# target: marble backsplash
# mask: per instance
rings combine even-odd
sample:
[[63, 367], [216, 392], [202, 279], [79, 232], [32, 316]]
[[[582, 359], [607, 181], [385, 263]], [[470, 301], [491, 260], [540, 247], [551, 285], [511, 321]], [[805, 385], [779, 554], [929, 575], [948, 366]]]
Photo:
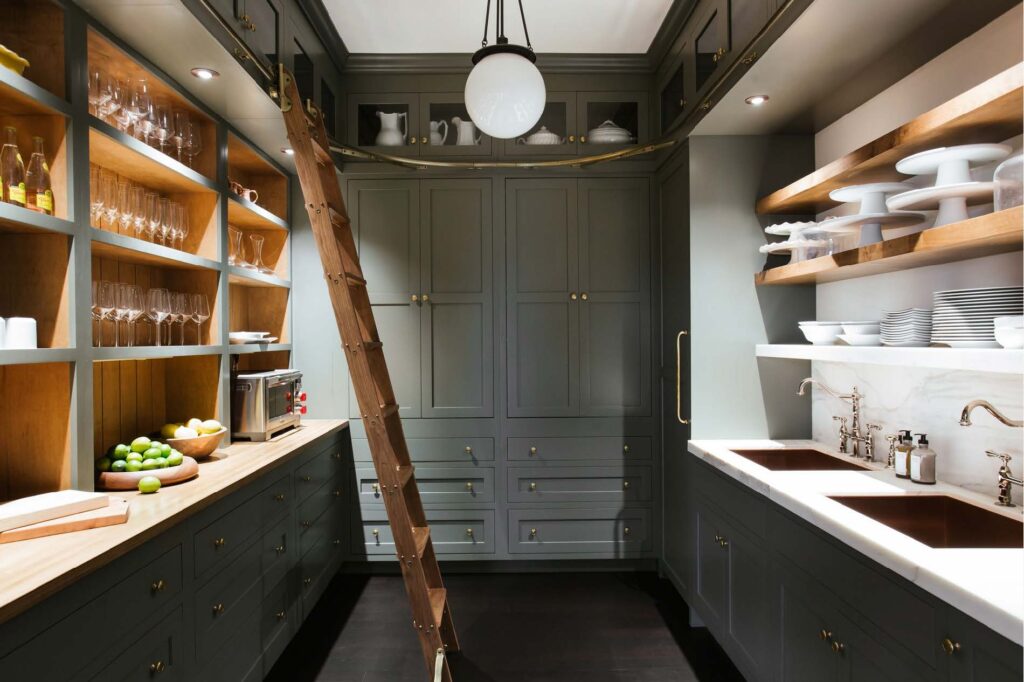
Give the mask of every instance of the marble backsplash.
[[[813, 376], [835, 390], [846, 393], [855, 385], [864, 396], [862, 403], [862, 423], [873, 422], [883, 427], [876, 437], [876, 459], [884, 460], [888, 448], [884, 436], [905, 428], [917, 433], [927, 433], [931, 447], [937, 454], [937, 473], [941, 480], [995, 497], [999, 461], [985, 456], [986, 449], [1012, 454], [1014, 459], [1010, 465], [1016, 476], [1024, 472], [1024, 430], [1004, 426], [983, 410], [974, 410], [971, 427], [960, 427], [959, 420], [963, 406], [972, 399], [986, 399], [1011, 419], [1020, 419], [1024, 413], [1024, 384], [1021, 376], [907, 367], [890, 367], [814, 362], [812, 368]], [[833, 415], [850, 416], [850, 405], [815, 388], [812, 399], [812, 431], [815, 440], [831, 445], [838, 444], [838, 424], [831, 419]], [[1014, 501], [1021, 502], [1021, 490], [1014, 488]]]

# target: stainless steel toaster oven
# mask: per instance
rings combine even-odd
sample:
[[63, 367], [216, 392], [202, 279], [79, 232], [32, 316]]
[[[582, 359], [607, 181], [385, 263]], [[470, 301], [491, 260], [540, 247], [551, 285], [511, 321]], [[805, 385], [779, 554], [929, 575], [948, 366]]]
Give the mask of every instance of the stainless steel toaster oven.
[[306, 395], [302, 390], [302, 373], [296, 370], [272, 370], [263, 372], [237, 373], [232, 376], [231, 413], [232, 438], [241, 440], [264, 441], [285, 430], [298, 425], [302, 414], [306, 412]]

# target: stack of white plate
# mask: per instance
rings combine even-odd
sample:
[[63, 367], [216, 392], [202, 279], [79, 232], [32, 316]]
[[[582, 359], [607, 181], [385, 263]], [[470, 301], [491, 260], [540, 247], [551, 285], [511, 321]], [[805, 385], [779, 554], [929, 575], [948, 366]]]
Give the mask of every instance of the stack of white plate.
[[932, 313], [931, 309], [915, 308], [889, 312], [884, 315], [880, 326], [882, 344], [888, 346], [911, 347], [927, 347], [931, 341], [932, 325]]
[[994, 332], [994, 321], [996, 317], [1024, 315], [1024, 287], [1013, 286], [955, 290], [935, 292], [933, 296], [934, 308], [931, 342], [958, 348], [977, 348], [998, 347]]

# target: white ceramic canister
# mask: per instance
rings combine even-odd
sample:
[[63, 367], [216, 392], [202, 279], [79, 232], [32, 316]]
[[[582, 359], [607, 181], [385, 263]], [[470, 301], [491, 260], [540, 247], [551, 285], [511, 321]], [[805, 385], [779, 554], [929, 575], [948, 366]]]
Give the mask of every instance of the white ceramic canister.
[[12, 317], [6, 319], [4, 339], [4, 348], [9, 349], [33, 349], [37, 348], [37, 326], [35, 318], [19, 317]]

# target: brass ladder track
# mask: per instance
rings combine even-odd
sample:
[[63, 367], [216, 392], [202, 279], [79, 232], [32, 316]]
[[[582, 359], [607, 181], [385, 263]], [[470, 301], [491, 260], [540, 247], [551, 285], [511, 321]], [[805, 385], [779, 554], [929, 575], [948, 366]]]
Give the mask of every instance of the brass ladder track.
[[314, 107], [304, 108], [292, 74], [280, 66], [281, 107], [303, 194], [327, 282], [330, 297], [379, 482], [413, 616], [413, 625], [418, 635], [429, 679], [434, 680], [437, 666], [442, 666], [439, 679], [445, 682], [452, 682], [446, 654], [459, 650], [458, 641], [415, 478], [387, 365], [370, 303], [349, 220], [328, 146], [328, 140], [321, 113]]

